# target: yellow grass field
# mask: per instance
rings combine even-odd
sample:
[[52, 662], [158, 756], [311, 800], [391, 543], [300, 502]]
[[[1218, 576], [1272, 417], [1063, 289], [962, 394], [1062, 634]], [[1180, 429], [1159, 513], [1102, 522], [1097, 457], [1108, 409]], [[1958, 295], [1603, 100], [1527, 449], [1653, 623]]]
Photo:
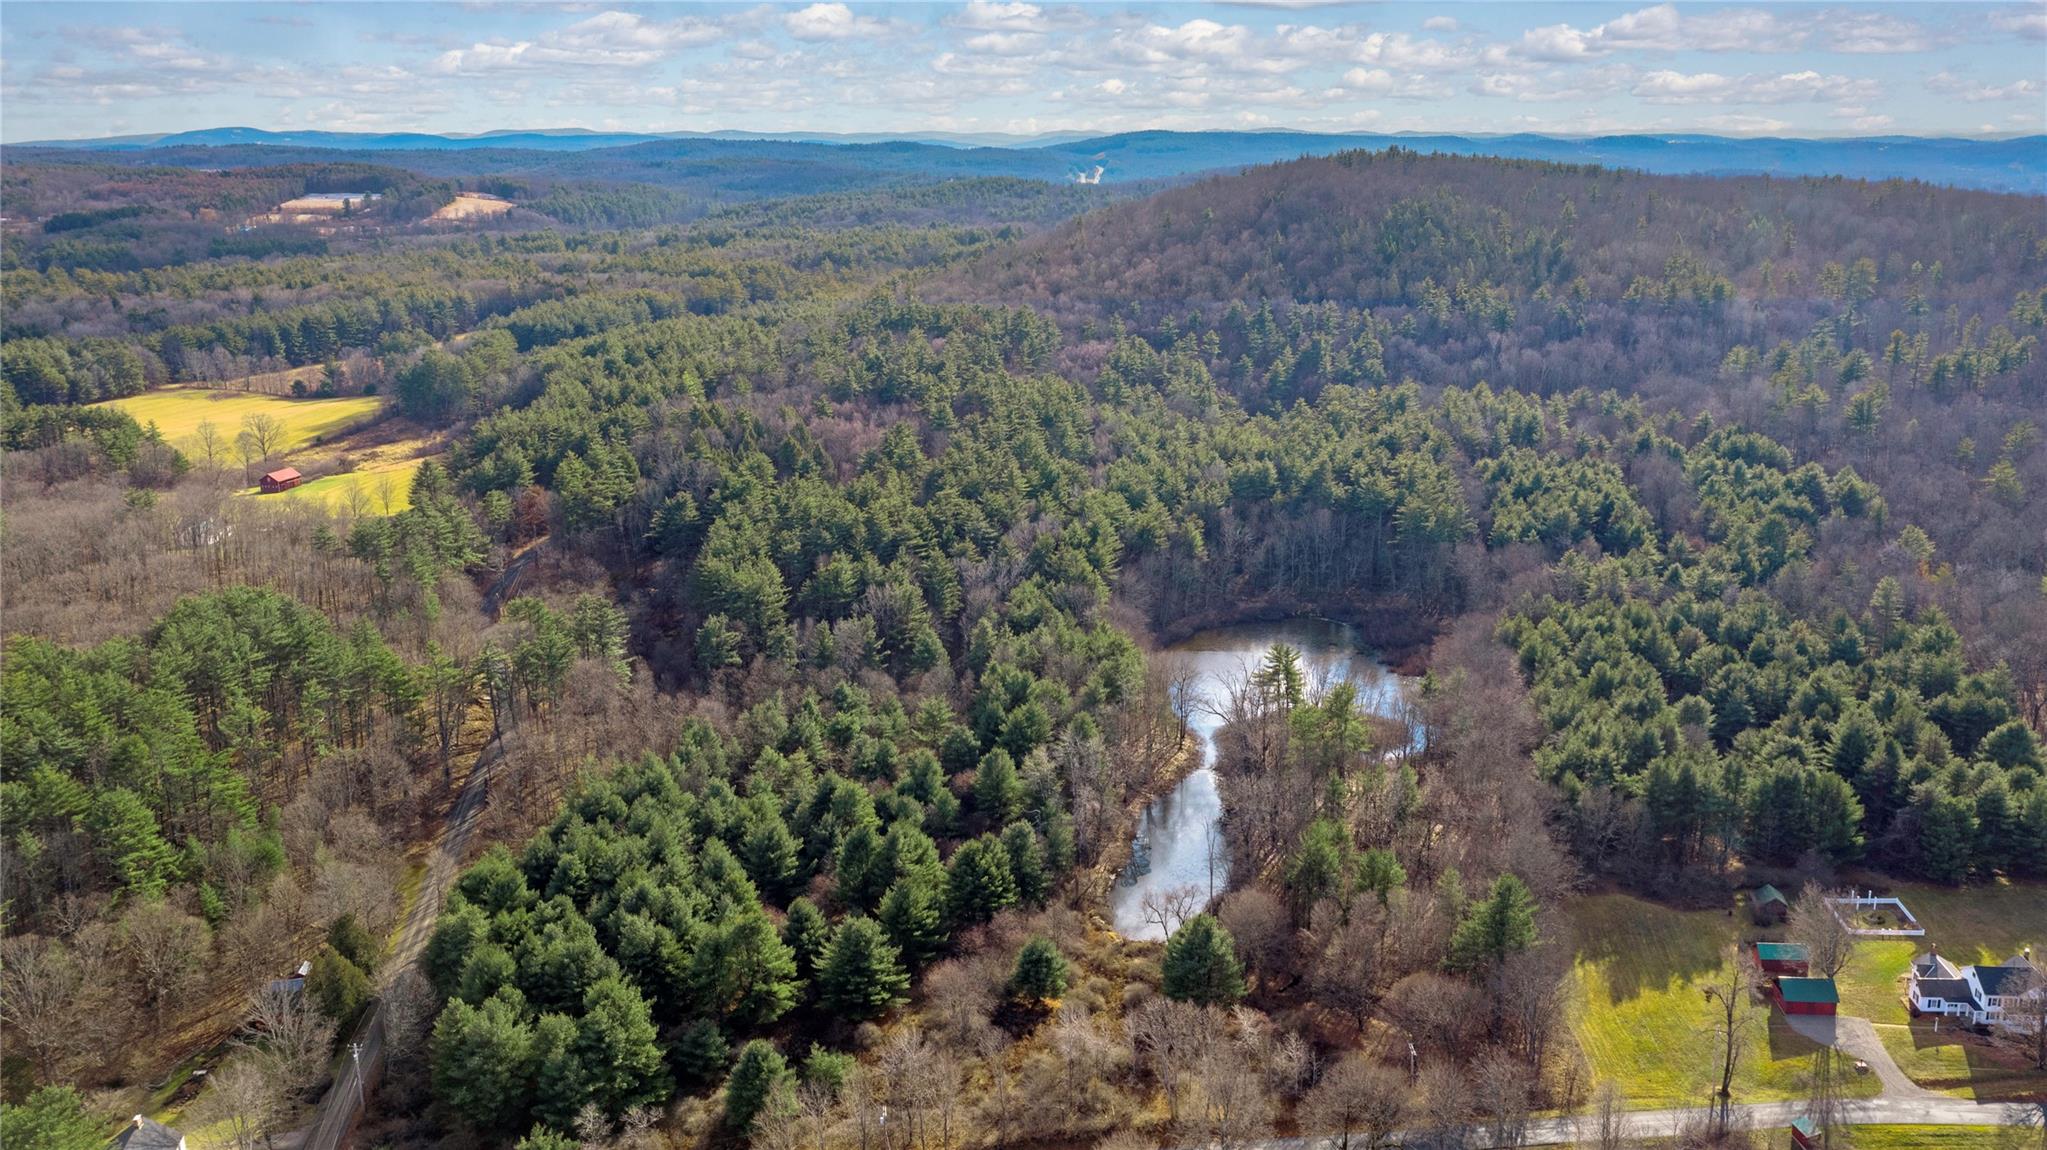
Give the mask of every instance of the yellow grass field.
[[[414, 458], [363, 467], [355, 471], [316, 479], [278, 495], [265, 497], [273, 500], [318, 501], [332, 511], [373, 515], [394, 515], [409, 508], [412, 478], [426, 459]], [[243, 494], [257, 496], [259, 491], [252, 487]]]
[[492, 217], [508, 213], [514, 205], [509, 201], [497, 197], [468, 193], [458, 193], [452, 201], [434, 212], [432, 218], [442, 221]]
[[280, 419], [285, 430], [283, 452], [287, 453], [330, 438], [369, 420], [380, 410], [382, 401], [374, 397], [348, 397], [301, 399], [236, 391], [173, 386], [97, 404], [122, 409], [146, 427], [153, 423], [172, 446], [193, 455], [200, 424], [211, 422], [229, 459], [234, 458], [234, 442], [247, 415], [261, 413]]
[[[1704, 998], [1703, 988], [1723, 974], [1728, 949], [1740, 938], [1740, 919], [1720, 911], [1683, 912], [1624, 895], [1595, 895], [1576, 900], [1569, 909], [1577, 937], [1570, 1027], [1596, 1079], [1613, 1079], [1633, 1108], [1703, 1104], [1717, 1088], [1720, 1064], [1717, 1003]], [[1761, 1003], [1749, 1009], [1733, 1091], [1738, 1103], [1802, 1098], [1817, 1045], [1788, 1028], [1781, 1015]], [[1874, 1095], [1880, 1086], [1873, 1078], [1849, 1075], [1841, 1083], [1850, 1096]]]

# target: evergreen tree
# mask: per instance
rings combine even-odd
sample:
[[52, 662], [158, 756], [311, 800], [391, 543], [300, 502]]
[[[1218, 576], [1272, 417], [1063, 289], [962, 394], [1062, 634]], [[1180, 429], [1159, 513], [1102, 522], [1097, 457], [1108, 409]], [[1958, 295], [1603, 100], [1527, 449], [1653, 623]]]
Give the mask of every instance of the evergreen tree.
[[1026, 822], [1016, 821], [1004, 828], [1001, 839], [1009, 860], [1011, 874], [1015, 884], [1019, 903], [1028, 907], [1040, 907], [1044, 905], [1050, 885], [1043, 846], [1035, 830]]
[[381, 949], [367, 930], [358, 921], [351, 911], [336, 918], [330, 925], [327, 937], [328, 945], [337, 953], [352, 963], [365, 975], [374, 974]]
[[646, 1001], [631, 984], [615, 976], [593, 985], [584, 997], [574, 1048], [589, 1083], [590, 1097], [609, 1117], [617, 1118], [631, 1108], [665, 1099], [672, 1087], [664, 1067], [657, 1033]]
[[527, 1077], [533, 1041], [532, 1027], [522, 1020], [515, 990], [498, 994], [477, 1007], [458, 999], [450, 1001], [435, 1024], [431, 1048], [431, 1065], [435, 1096], [462, 1120], [480, 1131], [504, 1133], [527, 1125]]
[[898, 949], [905, 964], [914, 970], [923, 968], [942, 952], [948, 939], [945, 923], [945, 909], [941, 881], [928, 878], [908, 877], [897, 882], [883, 899], [878, 915], [878, 920], [889, 939]]
[[1068, 965], [1055, 943], [1042, 936], [1034, 936], [1019, 950], [1008, 985], [1010, 993], [1017, 998], [1028, 1001], [1059, 998], [1067, 987]]
[[365, 973], [346, 957], [328, 945], [317, 955], [304, 987], [326, 1016], [334, 1021], [339, 1029], [346, 1031], [374, 996], [374, 988]]
[[105, 1123], [87, 1111], [79, 1094], [69, 1086], [46, 1085], [36, 1090], [18, 1104], [0, 1103], [0, 1144], [11, 1150], [101, 1150], [106, 1146]]
[[1203, 913], [1186, 920], [1167, 942], [1162, 964], [1162, 989], [1168, 997], [1204, 1005], [1231, 1005], [1241, 999], [1247, 990], [1242, 964], [1229, 931], [1211, 915]]
[[817, 980], [821, 1004], [835, 1015], [853, 1021], [862, 1021], [879, 1016], [902, 1000], [910, 981], [900, 964], [898, 952], [874, 921], [856, 915], [841, 922], [821, 963]]
[[948, 913], [955, 928], [976, 925], [987, 921], [1000, 911], [1017, 903], [1017, 890], [1008, 855], [1001, 842], [992, 836], [984, 835], [959, 846], [950, 863], [947, 886]]
[[813, 978], [819, 961], [830, 942], [831, 925], [813, 901], [806, 897], [799, 897], [790, 903], [782, 929], [782, 940], [794, 957], [798, 976], [804, 979]]
[[974, 789], [975, 809], [991, 826], [1005, 826], [1021, 814], [1023, 791], [1013, 758], [1009, 752], [999, 747], [990, 751], [981, 759], [975, 775]]
[[1453, 933], [1450, 946], [1450, 965], [1455, 969], [1470, 971], [1488, 969], [1512, 954], [1527, 948], [1536, 941], [1535, 903], [1524, 883], [1510, 872], [1497, 878], [1487, 897], [1471, 906]]
[[726, 1084], [724, 1110], [725, 1123], [732, 1129], [743, 1132], [748, 1129], [759, 1112], [768, 1105], [787, 1072], [786, 1061], [774, 1047], [763, 1040], [754, 1039], [743, 1048]]

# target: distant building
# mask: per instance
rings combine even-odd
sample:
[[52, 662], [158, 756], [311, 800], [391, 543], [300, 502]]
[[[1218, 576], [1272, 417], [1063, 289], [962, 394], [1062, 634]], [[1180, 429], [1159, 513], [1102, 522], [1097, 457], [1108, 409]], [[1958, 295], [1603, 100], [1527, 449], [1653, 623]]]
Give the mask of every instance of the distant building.
[[1755, 945], [1755, 956], [1758, 965], [1766, 974], [1804, 976], [1808, 974], [1809, 964], [1809, 952], [1805, 946], [1790, 943], [1760, 942]]
[[1958, 1017], [1979, 1025], [2017, 1026], [2017, 1018], [2007, 1018], [2006, 1011], [2043, 992], [2037, 985], [2027, 989], [2027, 974], [2036, 968], [2029, 951], [2009, 958], [2002, 963], [1958, 966], [1934, 951], [1915, 957], [1908, 968], [1906, 998], [1915, 1014]]
[[1753, 919], [1759, 925], [1769, 925], [1783, 923], [1788, 917], [1788, 899], [1773, 885], [1765, 884], [1756, 889], [1751, 896], [1750, 908]]
[[295, 996], [303, 990], [312, 966], [311, 960], [302, 960], [289, 976], [271, 981], [268, 985], [269, 991]]
[[304, 481], [301, 473], [295, 468], [285, 467], [264, 474], [261, 478], [259, 486], [263, 494], [276, 494], [300, 485]]
[[179, 1131], [138, 1114], [110, 1143], [111, 1150], [187, 1150], [185, 1137]]
[[1821, 977], [1796, 977], [1786, 976], [1775, 979], [1773, 996], [1786, 1014], [1805, 1015], [1835, 1015], [1837, 1010], [1839, 998], [1834, 979]]

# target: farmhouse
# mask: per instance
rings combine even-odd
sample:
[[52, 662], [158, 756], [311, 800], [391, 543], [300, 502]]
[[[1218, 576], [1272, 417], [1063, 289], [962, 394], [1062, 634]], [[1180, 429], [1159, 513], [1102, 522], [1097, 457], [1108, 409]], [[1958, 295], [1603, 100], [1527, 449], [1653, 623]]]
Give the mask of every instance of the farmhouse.
[[1772, 994], [1786, 1014], [1817, 1015], [1835, 1015], [1840, 997], [1833, 979], [1821, 977], [1787, 977], [1776, 978]]
[[1806, 947], [1791, 943], [1757, 942], [1754, 952], [1758, 966], [1765, 974], [1804, 976], [1808, 974], [1809, 954]]
[[259, 484], [261, 492], [265, 494], [276, 494], [298, 486], [304, 481], [301, 474], [296, 468], [284, 467], [267, 473], [262, 476]]
[[1773, 885], [1766, 884], [1753, 891], [1750, 903], [1752, 917], [1758, 925], [1770, 925], [1784, 922], [1788, 916], [1788, 899]]
[[1906, 998], [1914, 1014], [1959, 1017], [1979, 1025], [2016, 1025], [2016, 1019], [2008, 1019], [2005, 1012], [2023, 1000], [2047, 992], [2036, 986], [2029, 986], [2028, 973], [2037, 969], [2028, 952], [1997, 963], [1960, 967], [1933, 951], [1914, 958], [1908, 969]]

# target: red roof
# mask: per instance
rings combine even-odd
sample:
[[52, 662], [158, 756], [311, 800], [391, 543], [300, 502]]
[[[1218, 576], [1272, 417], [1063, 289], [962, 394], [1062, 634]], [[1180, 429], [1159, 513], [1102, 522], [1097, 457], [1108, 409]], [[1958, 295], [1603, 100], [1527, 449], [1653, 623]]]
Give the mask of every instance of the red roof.
[[276, 482], [282, 482], [301, 478], [301, 473], [295, 468], [286, 467], [267, 473], [262, 477], [265, 481]]

